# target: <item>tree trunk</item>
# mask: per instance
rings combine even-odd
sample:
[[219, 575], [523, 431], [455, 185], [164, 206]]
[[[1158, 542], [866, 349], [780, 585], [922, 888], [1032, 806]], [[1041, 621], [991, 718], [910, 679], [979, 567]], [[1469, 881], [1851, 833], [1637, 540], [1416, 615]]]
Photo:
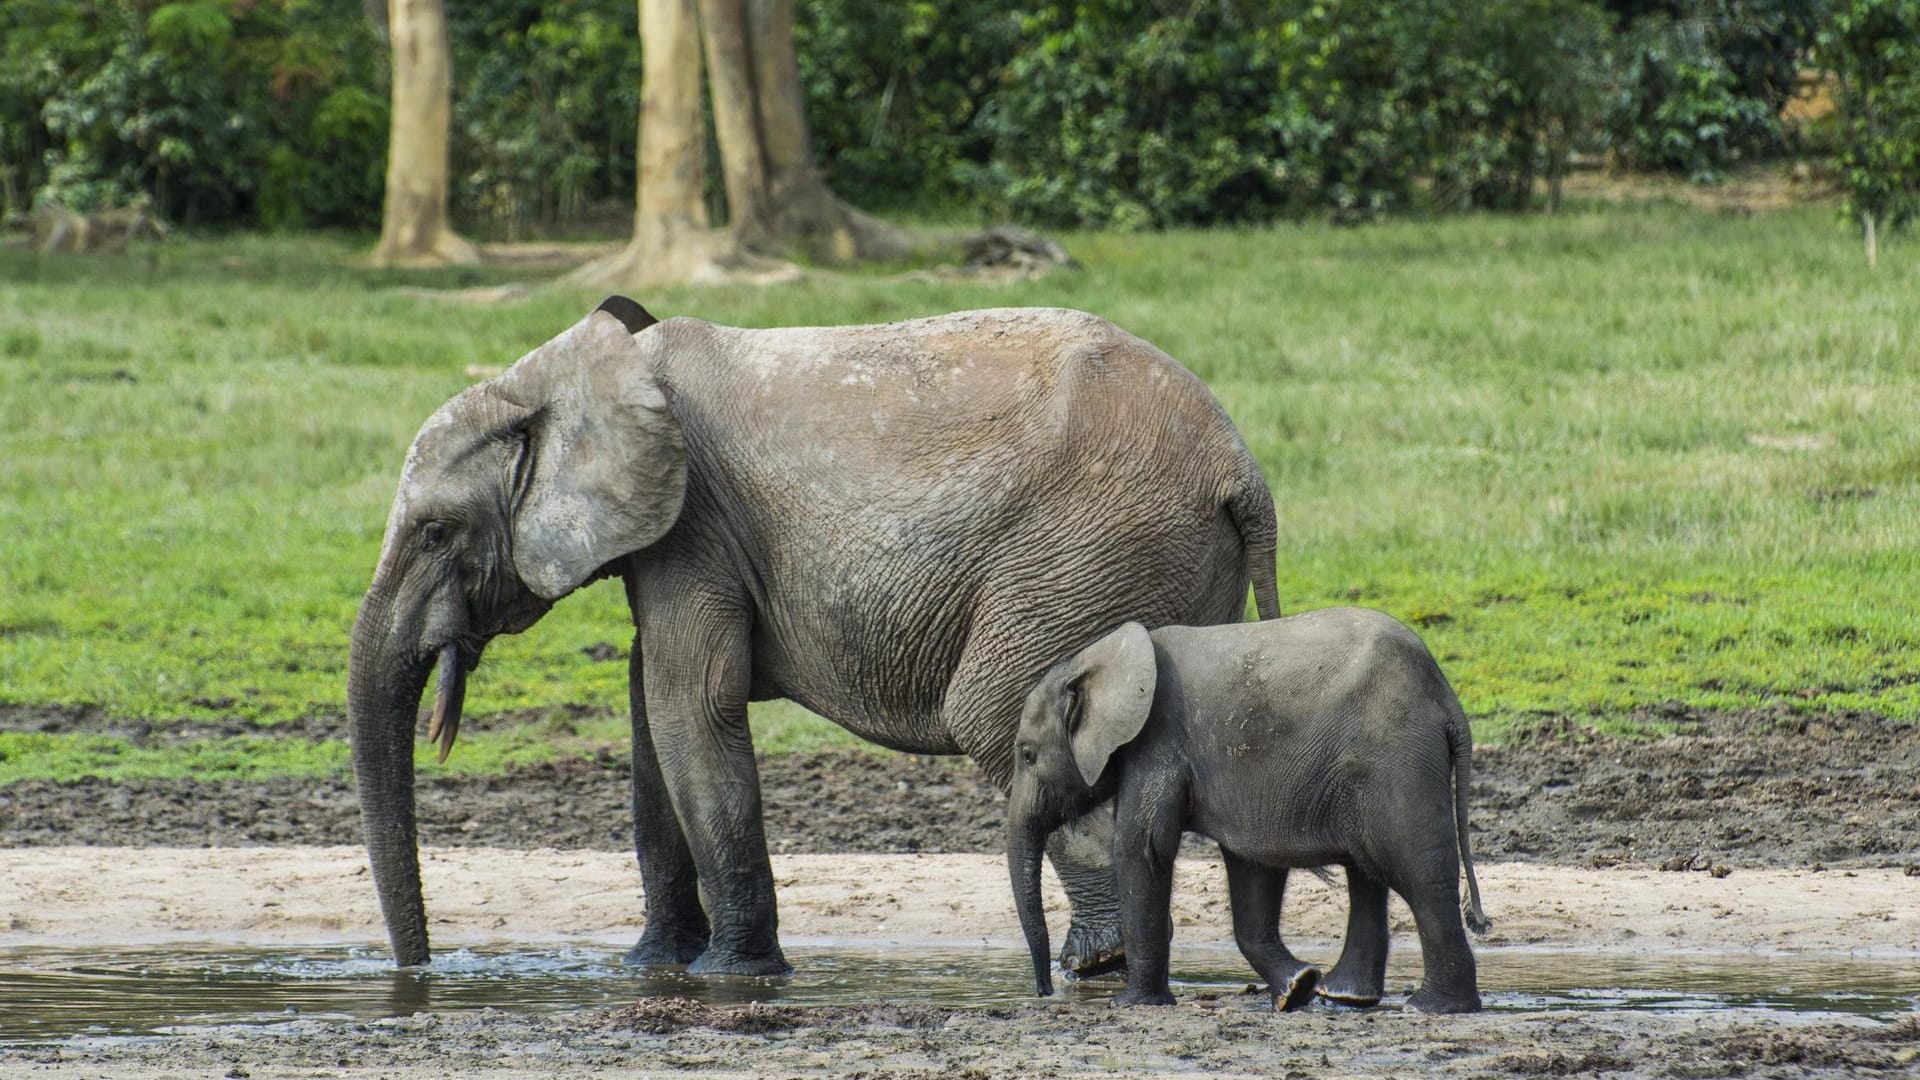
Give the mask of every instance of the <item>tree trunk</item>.
[[[827, 261], [899, 257], [915, 251], [908, 233], [847, 206], [832, 194], [813, 161], [794, 48], [792, 0], [640, 0], [644, 79], [638, 158], [639, 185], [634, 237], [623, 251], [580, 267], [564, 280], [574, 284], [615, 287], [732, 281], [769, 282], [798, 277], [797, 267], [773, 257], [796, 249]], [[711, 230], [704, 206], [705, 123], [701, 103], [703, 46], [728, 206], [728, 226]], [[925, 237], [926, 248], [958, 248], [954, 237]]]
[[799, 78], [794, 38], [792, 0], [731, 0], [742, 7], [748, 32], [762, 156], [766, 164], [770, 206], [766, 215], [771, 247], [800, 249], [815, 258], [831, 261], [903, 257], [914, 249], [907, 232], [850, 207], [831, 192], [813, 159], [803, 91]]
[[1875, 215], [1870, 212], [1862, 212], [1860, 216], [1863, 227], [1863, 237], [1866, 261], [1870, 269], [1877, 268], [1877, 223]]
[[477, 262], [476, 250], [452, 231], [447, 222], [448, 149], [451, 108], [451, 72], [450, 49], [442, 0], [387, 0], [392, 62], [392, 101], [388, 163], [381, 239], [370, 259], [379, 266], [425, 266]]
[[700, 14], [705, 41], [715, 129], [719, 144], [728, 208], [728, 226], [743, 247], [758, 249], [771, 246], [770, 176], [755, 81], [754, 41], [749, 32], [745, 0], [700, 0]]
[[639, 0], [644, 75], [638, 143], [636, 210], [633, 238], [622, 251], [583, 266], [566, 277], [569, 283], [611, 288], [741, 280], [776, 280], [798, 276], [794, 267], [744, 255], [730, 232], [711, 230], [705, 204], [706, 133], [701, 101], [702, 83], [701, 40], [695, 0]]

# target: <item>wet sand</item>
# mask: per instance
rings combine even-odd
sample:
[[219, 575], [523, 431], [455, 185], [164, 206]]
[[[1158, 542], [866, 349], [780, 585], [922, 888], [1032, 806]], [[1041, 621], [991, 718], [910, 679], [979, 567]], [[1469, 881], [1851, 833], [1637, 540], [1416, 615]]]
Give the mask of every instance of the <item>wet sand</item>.
[[[1494, 929], [1479, 945], [1645, 952], [1757, 952], [1865, 956], [1920, 956], [1920, 879], [1898, 870], [1738, 870], [1717, 878], [1709, 872], [1482, 863], [1479, 874]], [[358, 848], [179, 849], [86, 847], [0, 850], [0, 946], [105, 943], [333, 944], [385, 942], [365, 854]], [[987, 854], [791, 855], [774, 857], [783, 940], [796, 944], [856, 940], [879, 945], [1015, 945], [1020, 940], [1003, 861]], [[630, 856], [611, 852], [429, 848], [422, 859], [431, 935], [441, 947], [488, 942], [629, 944], [642, 927], [640, 881]], [[1181, 858], [1175, 892], [1176, 932], [1181, 944], [1232, 943], [1224, 877], [1216, 855], [1195, 851]], [[1300, 872], [1291, 877], [1284, 919], [1285, 934], [1302, 949], [1337, 947], [1345, 920], [1345, 890]], [[1397, 948], [1414, 949], [1411, 919], [1396, 897], [1391, 910]], [[1066, 924], [1066, 900], [1048, 870], [1048, 909], [1057, 936]]]

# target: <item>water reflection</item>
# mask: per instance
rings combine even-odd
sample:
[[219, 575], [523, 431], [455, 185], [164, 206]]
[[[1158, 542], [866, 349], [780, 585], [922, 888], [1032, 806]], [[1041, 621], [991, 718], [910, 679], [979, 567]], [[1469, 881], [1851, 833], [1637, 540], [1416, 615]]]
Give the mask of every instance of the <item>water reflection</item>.
[[[178, 949], [61, 950], [32, 948], [0, 951], [0, 1042], [38, 1041], [76, 1034], [141, 1034], [215, 1023], [270, 1023], [295, 1017], [355, 1020], [488, 1008], [541, 1012], [625, 1003], [647, 996], [678, 996], [722, 1005], [772, 1001], [816, 1005], [878, 1000], [968, 1006], [1002, 1005], [1031, 1000], [1025, 955], [1011, 949], [790, 948], [798, 972], [787, 978], [717, 978], [689, 976], [679, 969], [635, 969], [621, 965], [619, 952], [582, 948], [516, 949], [504, 948], [441, 952], [430, 968], [396, 971], [383, 951], [363, 948], [222, 950]], [[1920, 960], [1865, 960], [1541, 952], [1491, 948], [1480, 952], [1483, 998], [1494, 1011], [1700, 1009], [1738, 1007], [1887, 1016], [1920, 1006]], [[1263, 1000], [1242, 994], [1252, 975], [1231, 950], [1187, 949], [1175, 954], [1175, 990], [1183, 997], [1207, 993], [1257, 1009]], [[1418, 981], [1418, 951], [1397, 952], [1389, 973], [1389, 1006]], [[1063, 984], [1063, 1003], [1103, 1000], [1119, 985], [1114, 979]]]

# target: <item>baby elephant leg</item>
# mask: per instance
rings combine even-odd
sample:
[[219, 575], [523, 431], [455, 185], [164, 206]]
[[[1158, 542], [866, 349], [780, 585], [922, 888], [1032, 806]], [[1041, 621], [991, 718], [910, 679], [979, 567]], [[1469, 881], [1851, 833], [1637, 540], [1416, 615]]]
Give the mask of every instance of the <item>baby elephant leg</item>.
[[1258, 865], [1223, 849], [1236, 942], [1248, 961], [1268, 984], [1276, 1011], [1290, 1011], [1309, 1003], [1320, 980], [1320, 971], [1295, 957], [1284, 944], [1279, 930], [1287, 871]]
[[1377, 1005], [1384, 991], [1385, 973], [1388, 951], [1388, 891], [1383, 883], [1352, 867], [1346, 869], [1350, 906], [1345, 942], [1340, 958], [1317, 990], [1320, 995], [1335, 1003], [1363, 1007]]
[[1169, 961], [1172, 927], [1170, 907], [1173, 871], [1180, 837], [1177, 821], [1168, 815], [1156, 815], [1156, 821], [1142, 822], [1122, 808], [1116, 816], [1114, 872], [1116, 891], [1122, 899], [1122, 934], [1127, 960], [1127, 986], [1115, 995], [1114, 1002], [1121, 1005], [1174, 1005], [1169, 982]]
[[1474, 1012], [1481, 1008], [1475, 959], [1467, 940], [1461, 910], [1457, 876], [1451, 874], [1415, 881], [1401, 890], [1414, 916], [1422, 949], [1423, 977], [1421, 986], [1407, 1001], [1409, 1007], [1428, 1013]]

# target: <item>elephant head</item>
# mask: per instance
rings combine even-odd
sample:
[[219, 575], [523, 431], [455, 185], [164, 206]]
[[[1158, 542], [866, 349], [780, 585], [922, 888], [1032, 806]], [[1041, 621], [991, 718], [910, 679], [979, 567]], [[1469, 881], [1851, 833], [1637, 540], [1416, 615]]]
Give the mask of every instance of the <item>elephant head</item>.
[[347, 710], [365, 838], [396, 961], [403, 966], [423, 964], [429, 954], [419, 875], [413, 792], [413, 736], [422, 690], [437, 663], [439, 678], [429, 731], [446, 758], [460, 721], [465, 680], [493, 636], [526, 630], [563, 596], [595, 576], [606, 564], [658, 540], [677, 520], [685, 494], [686, 458], [680, 428], [636, 335], [656, 321], [631, 300], [613, 296], [582, 321], [524, 357], [497, 378], [462, 391], [426, 421], [408, 452], [375, 572], [352, 631]]
[[1152, 710], [1157, 674], [1154, 645], [1142, 624], [1130, 622], [1047, 671], [1027, 697], [1015, 745], [1015, 770], [1009, 799], [1007, 842], [1008, 863], [1018, 914], [1034, 966], [1036, 992], [1043, 996], [1052, 994], [1050, 948], [1041, 897], [1041, 858], [1048, 835], [1065, 823], [1084, 814], [1113, 794], [1118, 782], [1107, 767], [1116, 751], [1139, 736]]

